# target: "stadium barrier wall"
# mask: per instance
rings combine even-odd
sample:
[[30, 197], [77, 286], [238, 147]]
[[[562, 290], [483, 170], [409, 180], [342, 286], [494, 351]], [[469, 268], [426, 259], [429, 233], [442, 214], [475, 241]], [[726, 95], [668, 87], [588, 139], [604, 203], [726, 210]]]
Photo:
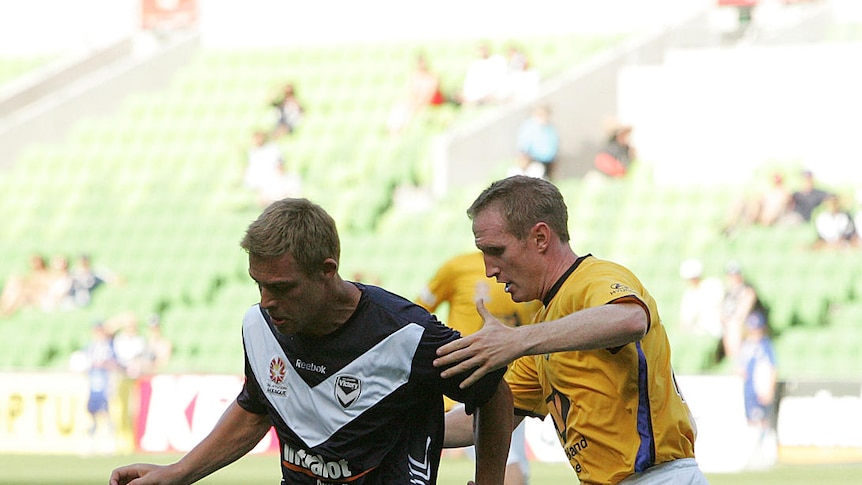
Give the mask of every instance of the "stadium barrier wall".
[[654, 165], [654, 181], [660, 184], [683, 186], [693, 184], [738, 184], [750, 179], [763, 164], [782, 162], [791, 166], [797, 164], [813, 170], [820, 183], [839, 184], [862, 179], [862, 165], [847, 162], [848, 140], [855, 139], [862, 102], [858, 87], [862, 84], [862, 73], [849, 59], [859, 59], [862, 54], [862, 43], [826, 43], [767, 47], [743, 46], [733, 49], [671, 50], [661, 66], [626, 66], [619, 72], [619, 115], [636, 127], [632, 136], [639, 158]]
[[[121, 397], [130, 394], [117, 392], [115, 398], [110, 401], [109, 408], [114, 428], [112, 437], [103, 430], [91, 437], [90, 432], [92, 421], [87, 410], [88, 392], [87, 378], [85, 374], [24, 372], [24, 373], [0, 373], [0, 415], [2, 419], [0, 426], [0, 453], [75, 454], [90, 452], [129, 452], [134, 449], [130, 421], [124, 419], [123, 410], [130, 409], [129, 402]], [[125, 390], [131, 388], [116, 380], [117, 388]]]
[[[244, 381], [242, 377], [233, 375], [158, 375], [144, 378], [139, 381], [139, 393], [138, 414], [135, 421], [135, 443], [139, 451], [150, 452], [185, 452], [189, 450], [208, 434], [230, 403], [236, 398], [242, 387]], [[274, 431], [271, 429], [252, 452], [279, 452], [278, 443]]]
[[[117, 396], [109, 403], [115, 430], [113, 437], [102, 432], [94, 438], [89, 435], [91, 421], [87, 409], [88, 387], [86, 375], [77, 373], [28, 373], [0, 373], [0, 453], [79, 454], [90, 452], [186, 452], [206, 436], [242, 387], [244, 377], [235, 375], [169, 374], [117, 381]], [[782, 383], [777, 417], [778, 457], [780, 462], [801, 463], [848, 462], [862, 460], [862, 381], [794, 381]], [[678, 383], [696, 421], [698, 431], [696, 454], [701, 467], [707, 473], [730, 473], [747, 469], [756, 439], [745, 422], [741, 379], [734, 375], [705, 376], [677, 376]], [[535, 461], [566, 462], [551, 420], [528, 419], [526, 429], [528, 456]], [[278, 442], [272, 429], [252, 453], [278, 453]]]

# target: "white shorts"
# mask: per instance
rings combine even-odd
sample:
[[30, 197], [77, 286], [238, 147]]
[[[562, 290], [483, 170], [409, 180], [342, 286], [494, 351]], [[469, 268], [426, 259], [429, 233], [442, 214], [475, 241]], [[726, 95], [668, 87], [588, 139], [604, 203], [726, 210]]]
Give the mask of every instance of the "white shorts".
[[699, 468], [694, 458], [684, 458], [656, 465], [643, 472], [634, 474], [621, 481], [619, 485], [708, 485], [708, 481]]

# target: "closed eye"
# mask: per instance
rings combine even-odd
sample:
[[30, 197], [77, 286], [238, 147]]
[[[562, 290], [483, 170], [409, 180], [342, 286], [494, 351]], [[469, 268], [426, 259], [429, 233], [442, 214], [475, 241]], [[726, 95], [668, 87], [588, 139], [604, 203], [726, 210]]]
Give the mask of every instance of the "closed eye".
[[497, 257], [502, 255], [504, 252], [505, 248], [503, 247], [487, 247], [485, 248], [481, 248], [481, 250], [485, 255], [489, 256], [493, 256]]

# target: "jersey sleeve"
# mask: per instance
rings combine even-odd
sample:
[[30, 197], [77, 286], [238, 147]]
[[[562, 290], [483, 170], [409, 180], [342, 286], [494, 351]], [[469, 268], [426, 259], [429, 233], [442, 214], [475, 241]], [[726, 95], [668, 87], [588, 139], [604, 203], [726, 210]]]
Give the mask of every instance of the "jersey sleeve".
[[542, 418], [548, 413], [543, 390], [539, 382], [535, 362], [535, 356], [525, 356], [513, 361], [505, 375], [505, 379], [511, 390], [514, 402], [515, 415]]
[[258, 382], [252, 371], [247, 355], [245, 355], [245, 381], [241, 390], [237, 398], [238, 405], [247, 411], [256, 414], [267, 414], [267, 409], [265, 405], [263, 393], [259, 386]]
[[639, 280], [632, 274], [615, 265], [610, 265], [601, 271], [596, 271], [592, 280], [585, 293], [584, 300], [584, 308], [596, 307], [607, 304], [629, 302], [639, 304], [644, 310], [647, 316], [649, 328], [652, 316], [643, 294], [639, 290], [642, 286]]
[[416, 303], [432, 313], [443, 301], [451, 301], [454, 289], [452, 283], [454, 276], [452, 272], [451, 264], [444, 264], [427, 283], [416, 300]]
[[468, 414], [472, 414], [473, 410], [487, 402], [496, 390], [506, 371], [505, 368], [489, 373], [477, 382], [465, 389], [459, 387], [460, 383], [469, 376], [470, 371], [445, 379], [439, 376], [444, 369], [433, 367], [432, 361], [437, 357], [436, 350], [442, 346], [461, 337], [460, 333], [435, 320], [427, 325], [415, 358], [413, 372], [419, 372], [424, 374], [435, 384], [442, 394], [453, 400], [464, 403]]

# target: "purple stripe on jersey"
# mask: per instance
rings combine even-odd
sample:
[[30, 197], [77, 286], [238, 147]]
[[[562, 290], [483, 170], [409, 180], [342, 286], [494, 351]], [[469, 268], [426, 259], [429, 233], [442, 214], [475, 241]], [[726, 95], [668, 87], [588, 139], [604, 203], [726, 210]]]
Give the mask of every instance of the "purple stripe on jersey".
[[648, 383], [648, 372], [646, 358], [643, 352], [640, 342], [635, 342], [638, 355], [638, 377], [639, 399], [637, 418], [637, 425], [640, 442], [635, 462], [635, 473], [642, 472], [654, 465], [655, 459], [654, 438], [651, 420], [651, 413], [649, 400]]

